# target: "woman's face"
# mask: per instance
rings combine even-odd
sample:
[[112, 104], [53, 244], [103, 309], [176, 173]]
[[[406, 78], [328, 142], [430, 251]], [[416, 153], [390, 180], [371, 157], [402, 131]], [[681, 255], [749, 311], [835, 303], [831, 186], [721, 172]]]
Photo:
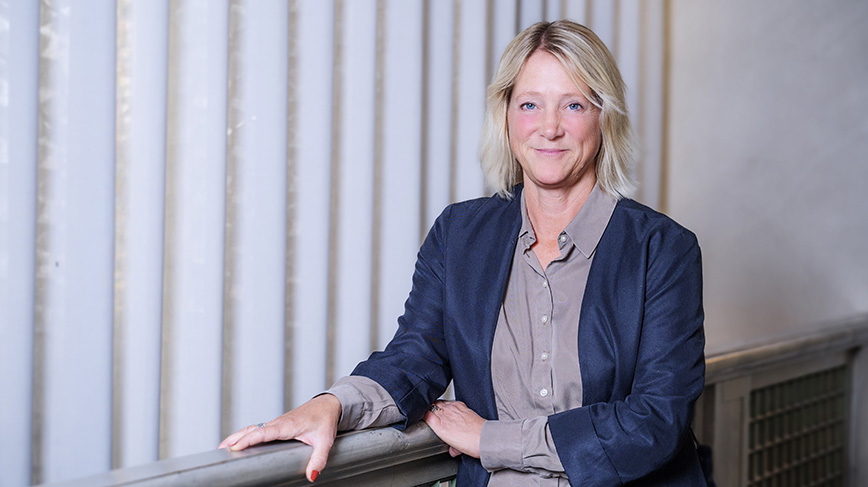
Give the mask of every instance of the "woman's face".
[[534, 186], [540, 189], [562, 189], [574, 187], [583, 179], [592, 185], [595, 181], [595, 160], [602, 140], [599, 122], [599, 109], [590, 103], [582, 92], [590, 93], [589, 88], [582, 83], [581, 90], [573, 83], [561, 63], [548, 52], [538, 50], [527, 59], [518, 76], [509, 103], [507, 119], [510, 146], [523, 170], [525, 187]]

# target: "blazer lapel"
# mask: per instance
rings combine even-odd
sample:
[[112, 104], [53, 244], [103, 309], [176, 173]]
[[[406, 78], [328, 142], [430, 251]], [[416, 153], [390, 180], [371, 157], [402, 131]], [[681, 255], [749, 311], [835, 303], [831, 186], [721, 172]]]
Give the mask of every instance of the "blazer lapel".
[[505, 204], [500, 204], [488, 211], [483, 211], [475, 216], [479, 221], [467, 226], [457, 247], [463, 255], [463, 266], [456, 271], [455, 315], [458, 321], [455, 331], [459, 335], [453, 343], [459, 348], [459, 360], [453, 365], [453, 375], [458, 379], [454, 383], [469, 385], [459, 390], [456, 385], [456, 395], [486, 419], [496, 419], [497, 415], [491, 376], [490, 361], [494, 334], [509, 275], [518, 232], [521, 224], [520, 203], [521, 188], [518, 187], [514, 198]]

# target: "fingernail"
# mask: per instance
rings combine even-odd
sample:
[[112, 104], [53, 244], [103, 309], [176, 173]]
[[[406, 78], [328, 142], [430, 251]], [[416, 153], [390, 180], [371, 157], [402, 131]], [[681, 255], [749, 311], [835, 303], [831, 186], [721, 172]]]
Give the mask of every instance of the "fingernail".
[[311, 482], [315, 482], [319, 474], [319, 471], [315, 470], [314, 469], [311, 473]]

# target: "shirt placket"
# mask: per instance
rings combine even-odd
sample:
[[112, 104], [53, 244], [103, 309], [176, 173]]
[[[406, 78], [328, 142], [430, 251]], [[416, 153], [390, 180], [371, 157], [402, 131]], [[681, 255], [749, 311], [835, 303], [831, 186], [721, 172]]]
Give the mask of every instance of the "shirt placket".
[[537, 276], [531, 306], [531, 321], [533, 341], [533, 358], [531, 370], [531, 394], [535, 399], [537, 410], [542, 414], [554, 414], [553, 402], [552, 359], [551, 355], [553, 332], [552, 326], [553, 302], [550, 283], [544, 272]]

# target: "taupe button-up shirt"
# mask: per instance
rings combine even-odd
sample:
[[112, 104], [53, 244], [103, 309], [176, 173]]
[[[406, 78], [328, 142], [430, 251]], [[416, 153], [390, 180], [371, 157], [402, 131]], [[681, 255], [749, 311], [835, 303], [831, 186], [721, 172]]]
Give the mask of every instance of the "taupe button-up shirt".
[[[618, 201], [595, 186], [579, 212], [559, 236], [560, 255], [543, 270], [531, 247], [535, 241], [534, 231], [528, 218], [523, 193], [521, 203], [522, 224], [517, 241], [503, 305], [499, 314], [492, 350], [491, 371], [499, 421], [486, 421], [483, 427], [480, 449], [482, 465], [492, 473], [488, 486], [499, 487], [536, 485], [558, 487], [569, 486], [548, 428], [547, 417], [552, 414], [582, 406], [582, 385], [578, 352], [578, 325], [584, 291], [595, 250]], [[375, 382], [363, 377], [342, 378], [328, 391], [339, 398], [343, 406], [339, 430], [356, 429], [390, 424], [403, 419], [387, 392]]]

